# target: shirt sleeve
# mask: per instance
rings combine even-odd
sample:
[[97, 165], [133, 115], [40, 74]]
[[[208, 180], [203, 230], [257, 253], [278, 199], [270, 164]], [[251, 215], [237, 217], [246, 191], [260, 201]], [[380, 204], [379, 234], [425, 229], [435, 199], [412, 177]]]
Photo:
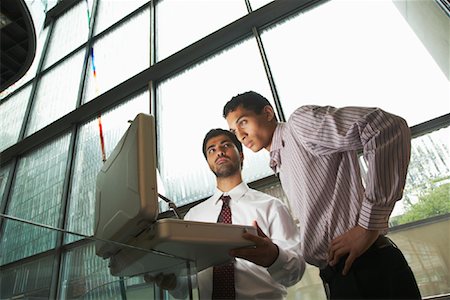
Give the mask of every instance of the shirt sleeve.
[[304, 142], [304, 146], [316, 154], [323, 155], [339, 152], [355, 150], [362, 150], [368, 165], [365, 193], [359, 217], [358, 224], [366, 229], [383, 230], [388, 229], [388, 219], [396, 202], [402, 197], [409, 163], [411, 147], [411, 135], [409, 127], [403, 118], [386, 112], [379, 108], [348, 107], [338, 108], [327, 106], [323, 107], [315, 106], [303, 106], [296, 110], [291, 117], [292, 130], [301, 137]]
[[274, 280], [287, 287], [295, 284], [301, 279], [305, 270], [305, 262], [300, 250], [300, 236], [298, 230], [288, 209], [280, 200], [276, 199], [272, 208], [268, 210], [269, 234], [272, 242], [276, 244], [279, 250], [279, 254], [276, 260], [267, 270]]

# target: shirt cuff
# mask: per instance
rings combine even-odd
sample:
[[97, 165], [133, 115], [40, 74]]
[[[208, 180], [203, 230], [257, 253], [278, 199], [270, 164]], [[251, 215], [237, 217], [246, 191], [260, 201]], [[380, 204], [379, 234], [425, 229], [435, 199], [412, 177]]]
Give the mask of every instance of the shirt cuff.
[[393, 206], [388, 207], [384, 206], [377, 206], [370, 202], [366, 199], [364, 199], [362, 205], [358, 222], [358, 225], [366, 229], [371, 230], [384, 230], [388, 229], [388, 220], [393, 208]]
[[278, 256], [272, 265], [270, 265], [267, 269], [269, 273], [272, 277], [276, 276], [276, 274], [284, 269], [284, 267], [288, 260], [288, 257], [286, 253], [281, 249], [280, 249], [277, 244], [278, 252]]

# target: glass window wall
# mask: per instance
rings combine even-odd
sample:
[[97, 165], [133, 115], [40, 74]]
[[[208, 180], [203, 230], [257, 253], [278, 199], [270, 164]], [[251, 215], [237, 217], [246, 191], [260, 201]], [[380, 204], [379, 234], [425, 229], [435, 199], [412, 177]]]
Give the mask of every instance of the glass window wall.
[[85, 83], [84, 104], [113, 87], [144, 70], [150, 66], [150, 19], [149, 8], [147, 8], [117, 28], [103, 36], [95, 42], [92, 48]]
[[[160, 84], [157, 89], [158, 114], [157, 114], [159, 145], [159, 163], [161, 175], [168, 197], [178, 205], [182, 205], [211, 195], [215, 187], [215, 179], [208, 166], [202, 151], [203, 138], [211, 128], [222, 128], [227, 129], [227, 124], [222, 115], [223, 105], [238, 93], [253, 89], [261, 91], [270, 96], [270, 90], [260, 58], [255, 39], [249, 39], [220, 53], [212, 58]], [[269, 154], [265, 151], [254, 153], [245, 148], [244, 153], [245, 157], [243, 171], [244, 180], [250, 182], [274, 173], [269, 167]]]
[[47, 52], [44, 67], [46, 68], [54, 63], [87, 41], [89, 30], [89, 23], [87, 15], [87, 1], [78, 1], [78, 4], [62, 15], [55, 22]]
[[97, 14], [95, 20], [95, 35], [103, 31], [123, 18], [127, 15], [146, 3], [150, 1], [148, 0], [119, 1], [103, 0], [99, 0], [97, 6]]
[[[61, 202], [67, 162], [70, 136], [67, 134], [50, 143], [39, 148], [19, 159], [6, 214], [25, 220], [57, 228], [60, 217]], [[7, 219], [3, 224], [0, 246], [0, 260], [1, 264], [7, 263], [54, 248], [56, 244], [56, 232], [37, 226], [32, 226]]]
[[0, 103], [0, 120], [2, 120], [2, 126], [0, 126], [0, 151], [4, 150], [18, 141], [19, 136], [25, 115], [26, 110], [30, 96], [31, 88], [31, 84], [30, 84], [4, 101]]
[[[78, 134], [74, 169], [69, 197], [69, 206], [66, 229], [70, 231], [90, 236], [94, 233], [95, 189], [96, 177], [103, 164], [99, 128], [99, 119], [97, 118], [81, 126]], [[102, 126], [106, 157], [108, 158], [110, 154], [129, 126], [128, 120], [133, 120], [138, 113], [149, 113], [149, 93], [146, 91], [134, 97], [127, 102], [114, 109], [103, 114], [100, 119]], [[76, 236], [68, 235], [66, 242], [72, 242]]]
[[296, 15], [269, 28], [262, 33], [262, 38], [286, 118], [299, 106], [307, 104], [342, 106], [376, 106], [405, 118], [410, 126], [415, 125], [450, 112], [450, 96], [449, 81], [392, 1], [328, 1], [318, 7]]
[[79, 51], [49, 71], [40, 79], [33, 102], [29, 123], [27, 125], [26, 136], [30, 135], [35, 132], [56, 120], [73, 110], [76, 106], [84, 55], [84, 51]]
[[[226, 25], [247, 14], [247, 9], [244, 0], [211, 1], [205, 0], [190, 1], [176, 0], [163, 0], [156, 3], [156, 30], [157, 40], [156, 44], [157, 62], [167, 57]], [[181, 26], [173, 26], [176, 24]]]

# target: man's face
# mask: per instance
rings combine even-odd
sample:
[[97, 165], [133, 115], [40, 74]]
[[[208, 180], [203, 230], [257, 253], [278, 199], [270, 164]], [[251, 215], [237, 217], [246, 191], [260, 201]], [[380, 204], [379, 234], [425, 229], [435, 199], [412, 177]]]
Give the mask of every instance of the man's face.
[[225, 135], [219, 135], [208, 140], [206, 144], [206, 155], [208, 164], [212, 172], [218, 177], [227, 177], [241, 171], [241, 163], [243, 159], [243, 154], [239, 152], [237, 148], [230, 138]]
[[265, 107], [262, 113], [258, 114], [250, 110], [245, 109], [241, 104], [233, 111], [228, 113], [226, 120], [230, 129], [242, 143], [246, 147], [250, 149], [254, 152], [257, 152], [263, 148], [269, 149], [272, 138], [272, 132], [269, 125], [273, 117], [273, 110], [268, 106]]

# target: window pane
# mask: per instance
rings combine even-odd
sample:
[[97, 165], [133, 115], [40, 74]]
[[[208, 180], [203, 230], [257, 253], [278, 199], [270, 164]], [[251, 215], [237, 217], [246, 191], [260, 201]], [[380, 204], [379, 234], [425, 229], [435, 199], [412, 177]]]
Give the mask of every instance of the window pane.
[[75, 108], [78, 92], [83, 62], [83, 51], [80, 51], [44, 75], [39, 82], [34, 100], [29, 123], [27, 125], [26, 136], [30, 135], [66, 114]]
[[2, 126], [0, 126], [0, 152], [4, 150], [18, 141], [19, 136], [25, 113], [30, 95], [31, 89], [31, 84], [29, 86], [23, 89], [19, 92], [15, 94], [5, 101], [0, 103], [0, 120], [2, 120]]
[[149, 9], [146, 9], [133, 18], [95, 42], [93, 49], [96, 75], [94, 76], [92, 70], [92, 56], [90, 57], [88, 71], [86, 76], [84, 102], [87, 102], [106, 91], [149, 67], [150, 47], [150, 20]]
[[[265, 94], [270, 99], [270, 90], [255, 40], [250, 39], [229, 49], [206, 61], [160, 84], [157, 90], [158, 100], [158, 127], [160, 167], [161, 176], [169, 198], [178, 205], [185, 204], [212, 194], [215, 187], [215, 179], [207, 164], [201, 148], [204, 136], [210, 129], [219, 127], [227, 129], [227, 124], [222, 115], [222, 109], [226, 102], [237, 94], [250, 90], [257, 90]], [[244, 180], [248, 182], [261, 178], [273, 173], [269, 166], [269, 156], [267, 151], [261, 151], [256, 154], [245, 148], [244, 152], [245, 158], [243, 172]]]
[[[7, 214], [22, 219], [50, 226], [57, 227], [60, 214], [63, 185], [66, 169], [70, 135], [66, 135], [51, 143], [39, 148], [19, 159], [16, 173], [12, 187], [11, 196], [8, 203]], [[56, 232], [46, 229], [17, 222], [6, 221], [1, 239], [0, 248], [2, 254], [0, 257], [2, 264], [14, 261], [55, 247]]]
[[286, 117], [289, 117], [293, 110], [302, 105], [307, 104], [342, 106], [377, 106], [404, 117], [411, 126], [450, 112], [450, 96], [449, 81], [404, 19], [392, 1], [329, 1], [322, 5], [298, 15], [263, 32], [262, 37]]
[[396, 228], [392, 228], [388, 235], [402, 251], [407, 261], [413, 272], [419, 287], [421, 293], [422, 299], [435, 299], [440, 297], [437, 295], [448, 295], [450, 292], [450, 270], [448, 267], [450, 248], [449, 238], [450, 218], [438, 218], [432, 219], [416, 224], [410, 224]]
[[97, 15], [95, 21], [95, 34], [98, 34], [141, 6], [150, 0], [132, 0], [134, 1], [126, 0], [113, 1], [109, 0], [100, 0], [97, 5]]
[[108, 266], [109, 260], [96, 256], [94, 244], [93, 243], [86, 246], [74, 249], [64, 254], [64, 270], [61, 282], [61, 293], [62, 299], [122, 299], [120, 289], [119, 278], [110, 275]]
[[408, 170], [407, 182], [404, 191], [403, 199], [397, 203], [391, 216], [390, 225], [393, 226], [424, 219], [443, 214], [450, 213], [450, 144], [450, 127], [448, 127], [414, 139], [413, 138], [410, 164]]
[[[94, 119], [81, 127], [78, 134], [74, 170], [69, 198], [69, 207], [66, 227], [68, 231], [90, 235], [94, 234], [93, 228], [95, 205], [95, 191], [96, 177], [102, 166], [102, 158], [99, 134], [98, 119]], [[128, 120], [133, 120], [139, 112], [149, 113], [149, 96], [148, 92], [143, 92], [129, 101], [113, 110], [106, 113], [101, 116], [106, 155], [107, 158], [129, 126]], [[71, 242], [76, 236], [68, 236], [66, 242]]]
[[89, 31], [89, 26], [87, 14], [87, 8], [86, 1], [79, 1], [79, 3], [59, 17], [54, 25], [45, 61], [45, 68], [51, 65], [85, 42], [87, 39]]
[[180, 0], [164, 0], [158, 2], [156, 6], [157, 60], [159, 61], [165, 58], [226, 25], [247, 14], [247, 10], [244, 0], [210, 1], [208, 0], [188, 1]]
[[48, 256], [34, 261], [22, 263], [8, 268], [3, 269], [0, 273], [0, 294], [2, 299], [13, 299], [17, 298], [28, 299], [50, 299], [50, 289], [52, 277], [54, 260], [54, 256]]
[[9, 177], [9, 175], [11, 168], [11, 163], [8, 163], [10, 164], [3, 166], [5, 167], [0, 168], [0, 207], [2, 207], [3, 198], [5, 191], [6, 183]]

